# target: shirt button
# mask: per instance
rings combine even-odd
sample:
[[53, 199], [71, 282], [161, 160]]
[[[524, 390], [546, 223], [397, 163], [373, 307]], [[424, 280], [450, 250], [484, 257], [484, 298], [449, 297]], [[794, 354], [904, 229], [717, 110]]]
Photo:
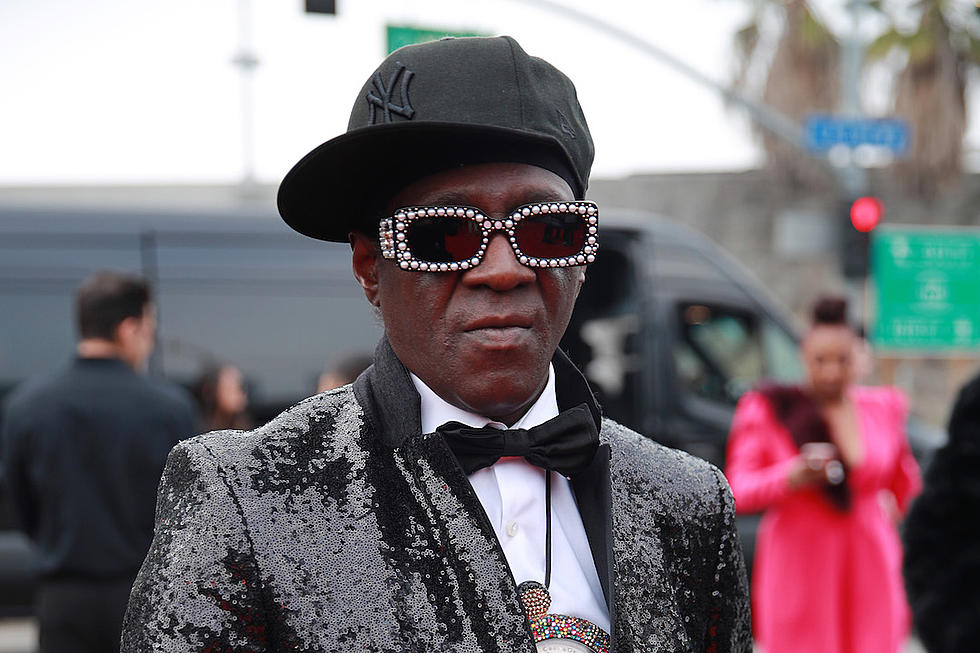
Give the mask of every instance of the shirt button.
[[518, 523], [516, 521], [512, 521], [507, 524], [506, 532], [509, 537], [513, 537], [517, 534], [519, 527]]

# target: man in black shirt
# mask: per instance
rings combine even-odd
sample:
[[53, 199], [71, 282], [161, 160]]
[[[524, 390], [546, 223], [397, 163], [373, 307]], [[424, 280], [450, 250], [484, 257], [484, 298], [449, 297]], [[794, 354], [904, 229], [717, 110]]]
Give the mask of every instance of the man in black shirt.
[[5, 491], [14, 521], [36, 544], [40, 554], [41, 580], [37, 600], [42, 652], [118, 651], [120, 625], [133, 580], [152, 540], [156, 489], [169, 451], [178, 441], [195, 433], [194, 405], [182, 390], [142, 375], [154, 345], [155, 317], [149, 289], [144, 280], [112, 273], [97, 273], [84, 282], [78, 291], [76, 307], [80, 337], [76, 358], [67, 368], [49, 376], [26, 383], [9, 397], [1, 427]]

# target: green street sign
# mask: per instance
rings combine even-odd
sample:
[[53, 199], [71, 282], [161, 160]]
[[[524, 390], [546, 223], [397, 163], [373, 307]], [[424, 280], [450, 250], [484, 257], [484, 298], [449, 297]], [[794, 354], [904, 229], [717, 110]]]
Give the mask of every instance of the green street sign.
[[421, 43], [440, 39], [447, 36], [458, 37], [487, 36], [487, 34], [473, 32], [444, 30], [407, 26], [387, 25], [387, 50], [389, 54], [395, 50], [406, 45]]
[[980, 229], [895, 227], [878, 229], [873, 233], [871, 259], [877, 319], [871, 334], [873, 345], [882, 350], [899, 350], [907, 352], [962, 354], [969, 350], [980, 353]]

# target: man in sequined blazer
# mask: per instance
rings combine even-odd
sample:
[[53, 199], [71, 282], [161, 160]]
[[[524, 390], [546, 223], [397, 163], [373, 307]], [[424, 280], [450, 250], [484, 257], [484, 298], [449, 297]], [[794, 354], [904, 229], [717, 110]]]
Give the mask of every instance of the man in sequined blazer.
[[399, 49], [383, 62], [358, 94], [347, 132], [312, 151], [289, 172], [279, 190], [279, 211], [291, 228], [314, 238], [351, 244], [354, 276], [383, 319], [385, 331], [372, 366], [353, 384], [309, 398], [253, 432], [214, 432], [182, 443], [172, 451], [160, 490], [155, 539], [132, 592], [121, 651], [189, 651], [647, 651], [746, 652], [752, 650], [746, 583], [729, 489], [718, 469], [603, 419], [584, 378], [557, 348], [589, 264], [598, 252], [598, 207], [584, 199], [594, 149], [572, 82], [548, 63], [528, 55], [509, 37], [443, 40]]

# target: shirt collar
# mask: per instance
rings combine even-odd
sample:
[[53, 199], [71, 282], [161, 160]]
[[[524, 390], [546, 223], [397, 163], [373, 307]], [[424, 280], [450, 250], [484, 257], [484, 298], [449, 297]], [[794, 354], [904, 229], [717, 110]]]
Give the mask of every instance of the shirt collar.
[[[415, 437], [422, 433], [420, 415], [420, 396], [410, 378], [408, 371], [395, 354], [387, 338], [382, 337], [375, 352], [374, 364], [354, 382], [353, 389], [357, 401], [364, 409], [364, 417], [375, 435], [384, 446], [397, 448], [408, 438]], [[555, 380], [555, 392], [559, 408], [564, 409], [584, 403], [588, 406], [598, 429], [601, 429], [601, 412], [582, 374], [560, 349], [555, 352], [552, 362]]]
[[[421, 425], [423, 434], [433, 432], [441, 425], [451, 421], [456, 421], [472, 427], [492, 426], [496, 428], [508, 428], [506, 425], [488, 418], [459, 408], [450, 404], [440, 397], [413, 373], [408, 373], [421, 399]], [[530, 428], [546, 422], [559, 414], [555, 384], [555, 374], [553, 365], [549, 364], [548, 380], [541, 394], [524, 415], [511, 428]]]
[[131, 372], [134, 372], [133, 368], [119, 357], [109, 356], [81, 356], [76, 354], [74, 358], [74, 363], [78, 366], [125, 369]]

